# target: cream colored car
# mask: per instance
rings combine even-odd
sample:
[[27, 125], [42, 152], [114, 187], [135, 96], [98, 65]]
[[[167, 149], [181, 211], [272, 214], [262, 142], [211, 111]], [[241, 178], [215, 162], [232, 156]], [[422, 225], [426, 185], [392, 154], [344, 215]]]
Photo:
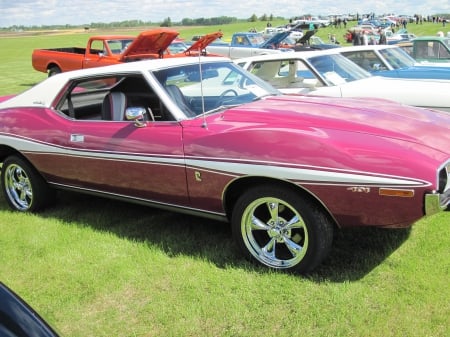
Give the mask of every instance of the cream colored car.
[[340, 97], [373, 97], [386, 99], [413, 106], [435, 109], [450, 112], [450, 95], [446, 94], [450, 91], [450, 80], [434, 80], [389, 78], [374, 76], [339, 53], [339, 48], [326, 50], [286, 53], [271, 55], [264, 55], [235, 60], [234, 62], [271, 84], [282, 92], [308, 95]]

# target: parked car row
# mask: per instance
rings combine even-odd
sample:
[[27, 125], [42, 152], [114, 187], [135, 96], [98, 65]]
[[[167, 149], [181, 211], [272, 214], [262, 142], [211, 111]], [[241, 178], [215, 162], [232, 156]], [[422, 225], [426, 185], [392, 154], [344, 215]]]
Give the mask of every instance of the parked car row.
[[450, 80], [450, 67], [443, 66], [443, 63], [419, 63], [404, 50], [398, 46], [384, 45], [369, 45], [367, 46], [352, 46], [339, 48], [337, 51], [361, 67], [374, 75], [386, 77], [412, 79], [435, 79]]
[[[435, 109], [450, 112], [450, 96], [446, 94], [450, 89], [450, 80], [423, 79], [419, 80], [408, 78], [391, 78], [379, 76], [374, 76], [343, 55], [340, 48], [326, 50], [290, 53], [285, 53], [277, 55], [263, 55], [236, 60], [234, 61], [241, 66], [285, 93], [291, 93], [318, 96], [341, 97], [374, 97], [393, 100], [400, 103], [419, 107]], [[345, 54], [346, 49], [342, 49]]]

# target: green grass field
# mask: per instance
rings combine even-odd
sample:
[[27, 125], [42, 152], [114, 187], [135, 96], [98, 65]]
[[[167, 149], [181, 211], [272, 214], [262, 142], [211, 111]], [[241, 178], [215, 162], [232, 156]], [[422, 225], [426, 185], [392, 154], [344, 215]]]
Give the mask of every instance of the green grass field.
[[[253, 337], [258, 335], [287, 337], [302, 336], [382, 337], [392, 336], [443, 337], [450, 336], [450, 291], [449, 287], [450, 253], [450, 211], [419, 220], [411, 229], [386, 230], [369, 228], [351, 229], [337, 233], [331, 255], [315, 272], [307, 276], [297, 276], [272, 271], [252, 265], [242, 258], [232, 240], [228, 224], [89, 196], [60, 192], [56, 205], [39, 214], [25, 214], [9, 211], [5, 199], [0, 196], [0, 280], [20, 294], [64, 336], [80, 337], [93, 336], [168, 336]], [[83, 45], [90, 34], [72, 33], [68, 34], [1, 37], [0, 63], [0, 94], [14, 94], [47, 77], [31, 68], [31, 52], [34, 48]], [[216, 27], [180, 28], [183, 37], [214, 31]], [[226, 34], [246, 29], [246, 25], [219, 28]], [[424, 35], [434, 33], [437, 27], [432, 27]], [[328, 29], [318, 32], [327, 37]]]

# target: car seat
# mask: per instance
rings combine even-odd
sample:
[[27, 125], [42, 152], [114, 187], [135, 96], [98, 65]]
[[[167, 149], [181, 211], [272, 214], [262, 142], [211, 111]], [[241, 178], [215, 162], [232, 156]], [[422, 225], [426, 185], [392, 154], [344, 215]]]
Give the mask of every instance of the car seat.
[[102, 108], [102, 120], [125, 121], [125, 110], [127, 106], [127, 100], [126, 95], [122, 92], [109, 92], [105, 97], [103, 101]]

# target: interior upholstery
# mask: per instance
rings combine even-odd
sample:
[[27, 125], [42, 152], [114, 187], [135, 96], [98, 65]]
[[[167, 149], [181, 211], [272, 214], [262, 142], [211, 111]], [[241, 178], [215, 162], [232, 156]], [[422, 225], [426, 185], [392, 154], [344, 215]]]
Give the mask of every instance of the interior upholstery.
[[127, 106], [127, 99], [125, 94], [121, 92], [111, 92], [105, 96], [102, 106], [102, 119], [105, 120], [121, 121], [125, 120], [125, 110]]
[[186, 98], [181, 91], [176, 85], [168, 85], [165, 87], [169, 95], [178, 107], [189, 117], [194, 117], [196, 116], [195, 112], [192, 111]]

